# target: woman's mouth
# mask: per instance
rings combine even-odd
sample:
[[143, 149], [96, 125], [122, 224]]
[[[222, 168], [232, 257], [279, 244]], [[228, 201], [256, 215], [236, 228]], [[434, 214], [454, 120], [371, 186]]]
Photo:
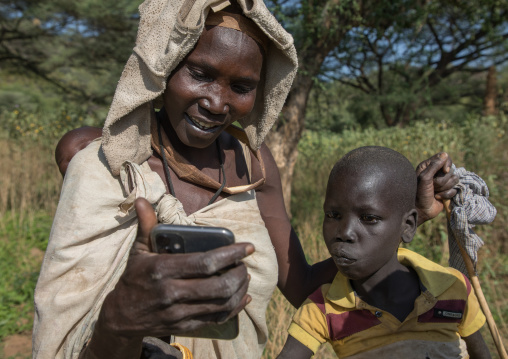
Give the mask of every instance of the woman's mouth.
[[210, 132], [214, 130], [219, 128], [220, 126], [212, 124], [205, 122], [187, 114], [184, 114], [186, 120], [196, 127], [201, 130]]

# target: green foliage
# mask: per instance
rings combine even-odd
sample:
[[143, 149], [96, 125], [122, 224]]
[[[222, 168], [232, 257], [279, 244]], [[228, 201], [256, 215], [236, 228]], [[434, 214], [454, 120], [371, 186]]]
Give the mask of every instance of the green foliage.
[[23, 139], [35, 141], [39, 143], [48, 143], [53, 144], [67, 132], [73, 129], [84, 126], [99, 126], [99, 121], [94, 117], [90, 116], [78, 108], [70, 108], [64, 105], [59, 109], [55, 109], [48, 114], [41, 112], [26, 111], [21, 108], [8, 111], [0, 112], [0, 122], [6, 134], [12, 139]]
[[[352, 91], [350, 87], [339, 82], [317, 81], [310, 94], [307, 106], [305, 127], [313, 131], [327, 130], [338, 133], [346, 129], [358, 129], [372, 127], [379, 129], [387, 128], [387, 126], [379, 110], [379, 98], [359, 91]], [[483, 112], [483, 99], [486, 88], [486, 74], [454, 73], [433, 87], [426, 90], [424, 95], [428, 97], [425, 102], [415, 108], [410, 122], [423, 121], [429, 118], [443, 120], [450, 124], [461, 125], [467, 117], [478, 116]], [[501, 67], [498, 71], [498, 95], [497, 101], [499, 109], [505, 112], [508, 108], [508, 67]]]
[[52, 220], [47, 213], [35, 213], [30, 216], [10, 213], [3, 215], [0, 219], [0, 275], [1, 279], [0, 284], [0, 340], [8, 335], [25, 331], [31, 330], [34, 310], [33, 301], [33, 293], [41, 265], [43, 251], [46, 247]]
[[48, 81], [61, 91], [60, 95], [98, 103], [108, 102], [122, 68], [132, 50], [134, 43], [138, 19], [137, 10], [140, 0], [90, 0], [74, 2], [63, 0], [26, 0], [20, 1], [0, 0], [0, 45], [0, 67], [22, 75], [30, 74]]
[[[462, 124], [431, 120], [416, 122], [410, 126], [396, 129], [388, 128], [377, 130], [373, 128], [369, 128], [362, 130], [344, 130], [340, 135], [327, 132], [305, 131], [299, 145], [299, 155], [293, 183], [293, 193], [292, 204], [294, 220], [305, 219], [309, 211], [321, 211], [321, 208], [329, 172], [337, 160], [346, 153], [353, 149], [361, 146], [374, 145], [389, 147], [402, 153], [416, 166], [419, 162], [440, 151], [449, 152], [457, 165], [465, 167], [469, 170], [482, 172], [486, 179], [494, 175], [490, 166], [485, 163], [493, 164], [498, 171], [502, 166], [503, 157], [499, 157], [498, 147], [506, 143], [507, 139], [506, 133], [508, 126], [506, 117], [487, 117], [471, 116], [463, 120]], [[494, 186], [491, 191], [501, 191], [502, 186]], [[308, 173], [314, 174], [309, 178]]]
[[[377, 104], [386, 124], [390, 126], [404, 124], [417, 117], [420, 107], [442, 102], [438, 92], [429, 91], [451, 75], [463, 72], [470, 74], [485, 71], [489, 66], [506, 62], [508, 2], [504, 1], [434, 1], [430, 2], [410, 1], [380, 1], [374, 6], [363, 12], [362, 20], [358, 26], [352, 28], [332, 52], [324, 66], [325, 76], [339, 81], [365, 93]], [[460, 93], [464, 96], [465, 88], [454, 86], [454, 94]]]

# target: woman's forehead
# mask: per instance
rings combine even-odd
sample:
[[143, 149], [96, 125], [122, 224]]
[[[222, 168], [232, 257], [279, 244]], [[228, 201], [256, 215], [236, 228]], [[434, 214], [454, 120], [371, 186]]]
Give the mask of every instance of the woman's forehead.
[[234, 29], [216, 26], [206, 26], [204, 29], [198, 41], [198, 46], [203, 48], [220, 49], [236, 48], [241, 47], [246, 50], [250, 49], [254, 51], [259, 49], [259, 45], [248, 35], [240, 31]]
[[263, 63], [263, 56], [259, 45], [251, 38], [247, 35], [239, 31], [232, 29], [220, 27], [213, 27], [204, 30], [196, 46], [190, 54], [188, 58], [192, 61], [209, 62], [229, 62], [234, 61], [241, 62], [260, 71]]

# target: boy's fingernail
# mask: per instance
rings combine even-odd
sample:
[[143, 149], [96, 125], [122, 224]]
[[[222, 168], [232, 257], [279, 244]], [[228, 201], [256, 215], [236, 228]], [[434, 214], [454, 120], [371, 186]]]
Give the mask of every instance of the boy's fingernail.
[[246, 305], [247, 305], [252, 301], [252, 297], [249, 295], [248, 294], [246, 301]]
[[447, 158], [447, 154], [446, 152], [442, 152], [439, 154], [439, 158], [444, 160], [445, 159]]

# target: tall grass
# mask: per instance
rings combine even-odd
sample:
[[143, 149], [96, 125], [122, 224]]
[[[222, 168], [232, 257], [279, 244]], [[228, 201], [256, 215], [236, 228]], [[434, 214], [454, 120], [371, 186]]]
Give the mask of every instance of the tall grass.
[[[436, 152], [445, 151], [450, 153], [455, 163], [479, 174], [488, 183], [492, 202], [498, 209], [496, 221], [491, 225], [476, 229], [487, 244], [480, 252], [479, 268], [482, 287], [503, 337], [508, 338], [508, 236], [506, 232], [508, 208], [508, 176], [506, 167], [508, 156], [507, 120], [503, 117], [491, 118], [470, 118], [457, 125], [436, 121], [420, 122], [404, 129], [346, 131], [339, 135], [323, 133], [306, 132], [299, 146], [299, 156], [293, 184], [293, 224], [300, 238], [309, 262], [313, 263], [329, 257], [321, 236], [322, 206], [328, 174], [335, 161], [351, 149], [364, 145], [380, 145], [390, 147], [404, 154], [415, 164]], [[6, 335], [30, 330], [33, 307], [33, 290], [40, 265], [40, 251], [45, 248], [62, 181], [53, 159], [53, 151], [56, 141], [66, 129], [83, 125], [78, 116], [63, 112], [50, 121], [13, 112], [0, 117], [0, 212], [0, 317], [0, 342]], [[420, 227], [410, 248], [438, 262], [446, 263], [446, 218], [441, 216]], [[275, 357], [285, 341], [288, 327], [294, 310], [277, 290], [269, 306], [268, 319], [270, 338], [264, 355], [266, 359]], [[335, 358], [329, 347], [323, 346], [317, 358]], [[488, 332], [483, 331], [494, 355], [495, 351]]]

